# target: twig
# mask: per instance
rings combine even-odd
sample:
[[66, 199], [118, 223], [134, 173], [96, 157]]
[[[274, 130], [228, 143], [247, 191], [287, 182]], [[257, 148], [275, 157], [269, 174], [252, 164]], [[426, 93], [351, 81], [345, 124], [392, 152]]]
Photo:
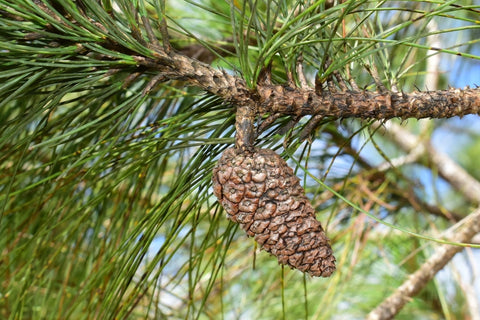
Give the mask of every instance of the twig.
[[296, 71], [298, 79], [299, 79], [301, 89], [302, 88], [307, 88], [308, 86], [308, 85], [305, 74], [304, 75], [303, 64], [303, 57], [304, 56], [300, 55], [297, 60], [296, 63]]
[[280, 116], [280, 114], [272, 114], [274, 115], [269, 115], [266, 119], [261, 122], [257, 128], [257, 135], [259, 135], [267, 128], [277, 120]]
[[162, 3], [162, 17], [160, 23], [160, 32], [162, 36], [163, 48], [168, 55], [172, 50], [169, 37], [168, 28], [166, 19], [165, 8], [165, 4], [163, 0]]
[[[463, 250], [463, 246], [441, 245], [435, 251], [431, 257], [414, 273], [390, 296], [386, 299], [376, 308], [367, 315], [366, 319], [371, 320], [392, 319], [412, 297], [419, 293], [434, 276], [440, 270], [452, 259], [455, 254]], [[474, 235], [480, 232], [480, 207], [461, 221], [461, 230], [458, 230], [448, 239], [453, 242], [464, 243], [468, 243]]]
[[166, 80], [161, 74], [157, 74], [159, 75], [155, 75], [147, 84], [143, 90], [142, 93], [144, 95], [148, 94], [158, 83], [163, 82]]
[[147, 16], [142, 16], [141, 19], [146, 31], [147, 35], [148, 38], [151, 44], [156, 47], [160, 47], [160, 44], [158, 40], [153, 31], [153, 29]]
[[[463, 273], [455, 268], [452, 272], [464, 295], [466, 304], [465, 306], [468, 311], [470, 316], [469, 320], [480, 320], [480, 302], [476, 293], [475, 292], [475, 281], [473, 281], [475, 278], [475, 274], [472, 274], [472, 281], [465, 279]], [[471, 254], [470, 261], [472, 264], [471, 266], [473, 270], [479, 270], [474, 268], [476, 264], [475, 259], [472, 255], [472, 250], [469, 248], [465, 250], [467, 255]]]
[[386, 92], [388, 91], [381, 81], [378, 70], [375, 65], [370, 66], [368, 65], [364, 65], [364, 66], [367, 71], [372, 77], [375, 83], [375, 84], [380, 92]]
[[299, 140], [303, 141], [311, 136], [313, 132], [317, 129], [319, 125], [324, 118], [322, 116], [316, 115], [315, 115], [308, 121], [301, 132]]
[[130, 28], [132, 35], [138, 42], [144, 46], [146, 46], [146, 42], [143, 38], [141, 30], [139, 27], [138, 11], [136, 7], [133, 3], [130, 3], [130, 10], [135, 20], [136, 25], [132, 24], [130, 24]]
[[449, 157], [445, 154], [437, 150], [427, 143], [422, 144], [416, 136], [394, 123], [388, 122], [384, 124], [385, 132], [404, 150], [410, 153], [415, 152], [417, 157], [428, 155], [428, 159], [438, 168], [439, 175], [451, 184], [455, 189], [460, 191], [466, 198], [475, 203], [480, 203], [480, 182], [475, 179]]
[[[469, 174], [446, 155], [438, 151], [429, 144], [420, 142], [417, 137], [398, 125], [393, 123], [387, 122], [381, 128], [385, 128], [386, 132], [401, 148], [410, 153], [414, 152], [417, 158], [427, 156], [438, 169], [439, 174], [455, 188], [471, 201], [476, 203], [480, 203], [480, 182], [473, 178]], [[463, 249], [461, 247], [445, 245], [438, 248], [433, 255], [390, 296], [368, 315], [367, 319], [390, 319], [399, 312], [401, 308], [431, 280], [437, 272], [443, 268], [453, 257], [457, 253]], [[450, 237], [451, 242], [471, 242], [473, 237], [480, 232], [480, 209], [477, 210], [459, 222], [463, 225], [463, 230]], [[376, 122], [375, 126], [381, 126], [382, 124]]]
[[337, 81], [339, 88], [340, 86], [341, 91], [345, 92], [348, 91], [348, 87], [345, 81], [338, 71], [339, 70], [335, 70], [333, 73], [334, 76]]
[[34, 3], [46, 14], [50, 17], [51, 17], [64, 26], [68, 28], [72, 28], [67, 23], [44, 3], [42, 1], [38, 0], [33, 0]]
[[254, 106], [237, 106], [235, 126], [236, 128], [235, 141], [235, 145], [237, 149], [241, 149], [245, 152], [253, 152], [253, 145], [255, 138], [254, 121], [255, 123], [255, 113]]

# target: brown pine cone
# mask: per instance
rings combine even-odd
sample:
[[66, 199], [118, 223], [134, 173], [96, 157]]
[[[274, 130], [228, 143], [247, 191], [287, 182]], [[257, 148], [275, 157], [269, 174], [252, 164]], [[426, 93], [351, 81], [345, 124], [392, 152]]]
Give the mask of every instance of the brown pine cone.
[[225, 210], [229, 219], [237, 223], [267, 251], [277, 257], [279, 262], [308, 273], [313, 276], [329, 277], [335, 270], [335, 259], [328, 240], [320, 223], [315, 218], [315, 212], [297, 178], [284, 160], [273, 151], [268, 149], [255, 149], [253, 153], [243, 153], [233, 148], [229, 148], [222, 155], [217, 165], [213, 170], [213, 187], [214, 193]]

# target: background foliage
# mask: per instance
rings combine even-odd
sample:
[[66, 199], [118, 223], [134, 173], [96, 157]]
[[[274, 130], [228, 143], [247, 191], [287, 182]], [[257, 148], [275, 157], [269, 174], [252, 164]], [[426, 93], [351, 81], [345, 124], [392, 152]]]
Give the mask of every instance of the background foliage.
[[[218, 1], [104, 0], [60, 1], [0, 0], [0, 212], [0, 317], [7, 319], [139, 319], [143, 318], [234, 319], [313, 319], [362, 318], [424, 261], [431, 251], [432, 243], [405, 233], [403, 229], [435, 237], [457, 219], [467, 214], [473, 205], [441, 179], [429, 159], [415, 159], [384, 171], [381, 165], [404, 155], [394, 143], [369, 123], [349, 119], [341, 120], [320, 119], [313, 131], [305, 129], [310, 120], [281, 117], [261, 132], [256, 144], [277, 150], [295, 167], [331, 239], [339, 267], [331, 279], [313, 279], [278, 266], [275, 258], [257, 250], [253, 242], [227, 220], [211, 191], [211, 171], [220, 153], [234, 142], [234, 106], [176, 80], [157, 82], [155, 70], [139, 66], [135, 57], [155, 58], [154, 47], [162, 44], [161, 20], [166, 19], [172, 47], [181, 52], [241, 76], [253, 88], [263, 67], [271, 63], [274, 82], [302, 84], [301, 64], [307, 81], [329, 82], [340, 91], [344, 78], [348, 87], [369, 90], [421, 90], [476, 83], [464, 81], [479, 68], [480, 53], [478, 49], [480, 5], [474, 1], [343, 1], [335, 5], [330, 1]], [[461, 278], [449, 273], [435, 280], [401, 312], [398, 318], [463, 318], [469, 313]], [[443, 141], [455, 133], [457, 159], [477, 178], [478, 130], [468, 128], [478, 123], [476, 118], [419, 122], [412, 120], [402, 124], [425, 141]], [[429, 60], [440, 57], [433, 88], [425, 83], [432, 75]], [[325, 189], [324, 183], [358, 206], [360, 211]], [[366, 212], [398, 227], [393, 230], [369, 218]], [[471, 269], [479, 263], [466, 259]]]

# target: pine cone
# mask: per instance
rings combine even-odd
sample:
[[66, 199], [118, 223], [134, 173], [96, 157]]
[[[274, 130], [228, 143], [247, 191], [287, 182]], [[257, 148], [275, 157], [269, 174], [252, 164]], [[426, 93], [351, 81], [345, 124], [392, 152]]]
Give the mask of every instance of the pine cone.
[[273, 151], [268, 149], [257, 149], [252, 153], [242, 153], [236, 149], [230, 148], [223, 153], [217, 165], [213, 170], [213, 185], [214, 193], [225, 210], [229, 219], [239, 224], [249, 236], [254, 237], [261, 247], [278, 258], [279, 263], [288, 265], [314, 276], [329, 277], [335, 270], [335, 259], [328, 240], [320, 223], [315, 218], [315, 212], [297, 178], [284, 160]]

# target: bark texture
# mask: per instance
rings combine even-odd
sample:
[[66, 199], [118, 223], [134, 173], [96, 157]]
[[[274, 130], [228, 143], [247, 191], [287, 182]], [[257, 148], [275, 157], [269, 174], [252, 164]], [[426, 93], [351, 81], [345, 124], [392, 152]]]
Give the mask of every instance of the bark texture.
[[334, 92], [329, 92], [322, 94], [318, 94], [312, 89], [293, 89], [282, 86], [257, 87], [261, 100], [259, 112], [269, 112], [299, 116], [310, 115], [320, 115], [324, 117], [341, 118], [353, 117], [366, 119], [415, 118], [447, 118], [455, 116], [462, 116], [468, 114], [480, 114], [480, 89], [467, 89], [463, 90], [453, 89], [441, 91], [407, 93], [387, 92], [372, 92], [366, 91], [358, 92], [354, 91]]
[[278, 258], [279, 263], [287, 265], [314, 276], [328, 277], [335, 271], [335, 259], [327, 237], [320, 223], [315, 218], [315, 212], [297, 178], [285, 161], [272, 150], [264, 149], [256, 149], [252, 152], [244, 152], [238, 149], [230, 148], [225, 151], [213, 171], [213, 184], [214, 192], [227, 213], [227, 217], [234, 222], [239, 223], [241, 227], [250, 237], [254, 237], [261, 247]]
[[400, 92], [342, 91], [330, 91], [316, 92], [314, 88], [294, 88], [287, 85], [257, 84], [256, 88], [248, 88], [244, 80], [222, 70], [218, 70], [206, 64], [175, 52], [166, 53], [161, 49], [157, 48], [155, 52], [157, 59], [151, 59], [143, 57], [136, 57], [138, 63], [158, 70], [165, 80], [170, 79], [184, 80], [187, 85], [197, 86], [222, 98], [227, 102], [239, 106], [255, 106], [255, 112], [262, 115], [266, 113], [297, 116], [314, 115], [335, 119], [353, 117], [365, 119], [416, 118], [445, 118], [470, 114], [480, 114], [480, 88], [453, 89], [425, 92], [404, 93]]

